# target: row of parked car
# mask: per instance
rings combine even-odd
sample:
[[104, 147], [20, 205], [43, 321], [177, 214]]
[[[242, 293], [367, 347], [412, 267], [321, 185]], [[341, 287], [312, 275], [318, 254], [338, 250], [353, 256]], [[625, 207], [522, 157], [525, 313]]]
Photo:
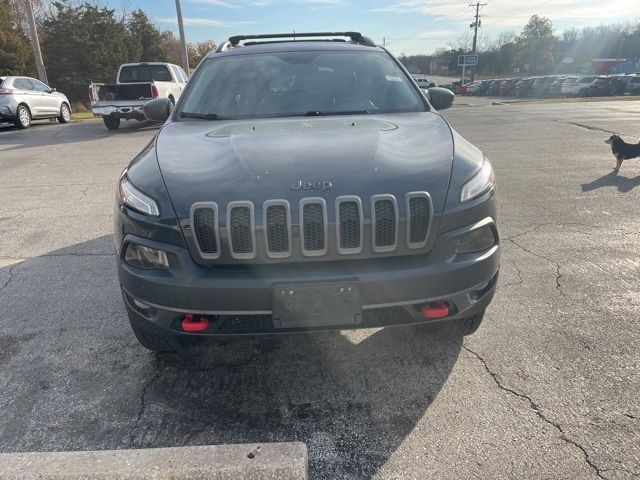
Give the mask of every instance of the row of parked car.
[[602, 96], [633, 94], [640, 94], [640, 73], [638, 74], [625, 74], [598, 76], [594, 75], [578, 76], [563, 76], [557, 75], [549, 76], [482, 80], [468, 83], [453, 88], [455, 94], [461, 95], [498, 96], [537, 97]]

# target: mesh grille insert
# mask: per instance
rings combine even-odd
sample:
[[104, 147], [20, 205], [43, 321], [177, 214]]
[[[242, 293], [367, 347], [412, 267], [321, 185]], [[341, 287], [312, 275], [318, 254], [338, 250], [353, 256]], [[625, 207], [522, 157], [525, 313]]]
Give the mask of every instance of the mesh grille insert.
[[358, 203], [354, 201], [345, 201], [339, 204], [339, 215], [340, 223], [339, 227], [340, 239], [340, 248], [346, 249], [357, 248], [360, 246], [361, 240], [361, 234], [360, 215]]
[[308, 251], [320, 251], [325, 249], [325, 231], [323, 205], [319, 203], [308, 203], [303, 205], [303, 223], [304, 245], [304, 249]]
[[409, 241], [412, 243], [420, 243], [425, 241], [429, 224], [429, 205], [426, 197], [415, 197], [409, 199], [409, 216], [410, 226]]
[[215, 227], [216, 223], [215, 212], [213, 208], [207, 207], [205, 208], [196, 208], [194, 212], [194, 223], [193, 227], [200, 250], [205, 254], [215, 254], [218, 250]]
[[272, 205], [267, 208], [266, 219], [266, 225], [268, 248], [269, 251], [275, 253], [283, 253], [289, 251], [288, 220], [287, 215], [287, 208], [283, 205]]
[[252, 226], [251, 217], [251, 212], [249, 208], [244, 206], [242, 207], [233, 207], [230, 213], [230, 225], [229, 225], [232, 248], [233, 252], [242, 254], [243, 253], [249, 253], [253, 252]]
[[394, 203], [390, 200], [379, 200], [375, 202], [375, 245], [378, 247], [384, 247], [393, 246], [396, 241], [395, 237], [396, 229], [396, 220]]
[[222, 321], [215, 333], [237, 333], [263, 331], [273, 329], [273, 321], [271, 315], [259, 314], [253, 315], [237, 315], [221, 316]]

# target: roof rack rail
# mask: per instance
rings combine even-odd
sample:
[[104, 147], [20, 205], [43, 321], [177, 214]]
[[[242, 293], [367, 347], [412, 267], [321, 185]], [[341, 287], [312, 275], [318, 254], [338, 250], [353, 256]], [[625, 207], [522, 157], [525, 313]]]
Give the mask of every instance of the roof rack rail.
[[[217, 52], [225, 51], [235, 47], [239, 46], [240, 42], [247, 40], [264, 40], [285, 39], [293, 39], [294, 42], [299, 38], [328, 37], [348, 37], [352, 43], [374, 47], [377, 45], [372, 40], [358, 32], [312, 32], [310, 33], [286, 33], [232, 36], [225, 42], [218, 47]], [[253, 41], [252, 44], [262, 43]], [[263, 42], [266, 43], [273, 43], [271, 42]]]

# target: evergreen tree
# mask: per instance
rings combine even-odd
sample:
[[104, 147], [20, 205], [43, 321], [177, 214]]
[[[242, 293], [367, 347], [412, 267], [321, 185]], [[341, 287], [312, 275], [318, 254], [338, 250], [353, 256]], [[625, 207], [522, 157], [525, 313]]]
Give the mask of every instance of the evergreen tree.
[[87, 3], [75, 6], [67, 2], [52, 2], [52, 12], [43, 22], [43, 36], [42, 47], [44, 59], [49, 79], [52, 85], [68, 95], [72, 100], [87, 101], [87, 86], [91, 81], [98, 82], [112, 82], [119, 65], [131, 60], [127, 40], [127, 32], [124, 24], [116, 19], [115, 10], [97, 7]]
[[27, 75], [31, 76], [35, 74], [35, 66], [33, 52], [29, 39], [18, 22], [14, 17], [12, 8], [9, 0], [0, 0], [0, 75]]
[[518, 40], [518, 44], [521, 58], [521, 62], [526, 72], [534, 73], [544, 73], [549, 71], [553, 66], [555, 62], [555, 58], [554, 53], [557, 39], [554, 35], [552, 22], [548, 19], [537, 15], [533, 15], [523, 30]]
[[146, 13], [139, 9], [132, 12], [126, 24], [126, 26], [130, 40], [129, 47], [132, 61], [168, 61], [169, 49], [165, 41], [166, 36], [150, 21]]

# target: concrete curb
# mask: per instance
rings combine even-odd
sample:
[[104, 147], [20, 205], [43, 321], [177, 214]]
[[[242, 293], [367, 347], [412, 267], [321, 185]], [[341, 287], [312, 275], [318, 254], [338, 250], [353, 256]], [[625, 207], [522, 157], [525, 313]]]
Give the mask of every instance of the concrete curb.
[[236, 479], [243, 480], [272, 479], [303, 480], [308, 478], [308, 455], [305, 443], [294, 442], [290, 443], [278, 443], [164, 448], [133, 450], [116, 450], [73, 452], [37, 452], [0, 454], [0, 480], [7, 480], [108, 480], [113, 479], [124, 480], [163, 479], [218, 480]]
[[496, 100], [492, 101], [492, 105], [502, 105], [525, 104], [537, 103], [537, 104], [560, 103], [578, 103], [601, 102], [610, 101], [608, 102], [619, 101], [623, 102], [628, 101], [640, 101], [640, 96], [602, 96], [600, 97], [578, 97], [556, 98], [539, 98], [537, 99], [533, 98]]

